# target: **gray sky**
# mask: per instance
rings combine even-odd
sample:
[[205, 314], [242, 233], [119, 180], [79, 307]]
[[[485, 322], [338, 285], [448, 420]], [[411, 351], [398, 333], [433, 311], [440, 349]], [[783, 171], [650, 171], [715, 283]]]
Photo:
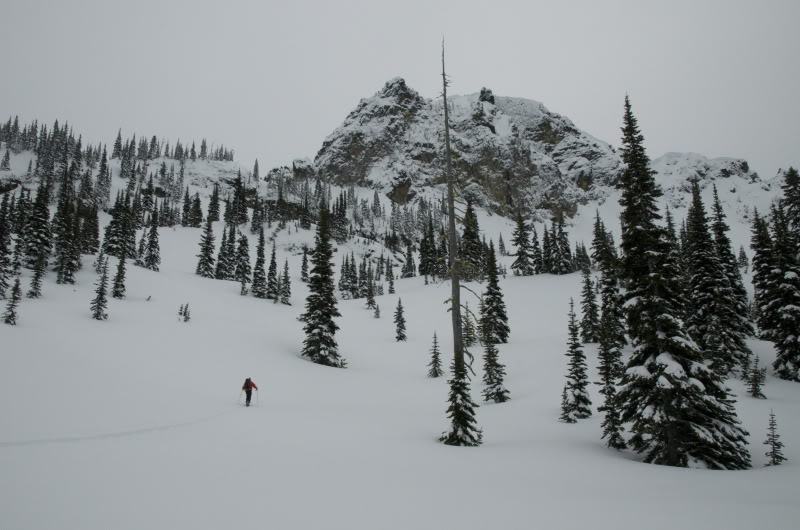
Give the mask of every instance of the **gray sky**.
[[409, 0], [349, 2], [271, 1], [71, 1], [3, 0], [1, 10], [0, 49], [4, 50], [0, 88], [0, 120], [17, 113], [25, 121], [67, 119], [91, 141], [112, 142], [119, 126], [123, 132], [219, 142], [236, 149], [236, 158], [248, 166], [258, 156], [262, 170], [315, 154], [324, 139], [363, 97], [369, 97], [391, 78], [400, 75], [426, 98], [439, 94], [440, 37], [445, 36], [453, 94], [473, 93], [486, 85], [498, 95], [532, 98], [571, 118], [580, 128], [615, 145], [619, 143], [623, 96], [629, 92], [652, 158], [669, 151], [695, 151], [711, 156], [744, 156], [763, 177], [770, 177], [781, 167], [800, 164], [800, 30], [800, 1], [689, 1], [539, 2], [463, 1], [451, 3]]

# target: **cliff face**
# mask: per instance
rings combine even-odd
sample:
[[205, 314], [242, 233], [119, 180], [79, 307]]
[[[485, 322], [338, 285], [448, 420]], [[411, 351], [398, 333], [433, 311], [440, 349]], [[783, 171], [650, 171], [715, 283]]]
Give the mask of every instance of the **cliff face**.
[[[464, 193], [480, 204], [498, 213], [508, 215], [518, 208], [560, 211], [571, 216], [579, 204], [604, 198], [612, 188], [622, 165], [620, 157], [612, 146], [580, 130], [567, 118], [550, 111], [540, 103], [528, 99], [495, 96], [487, 89], [478, 94], [449, 97], [451, 116], [451, 139], [455, 171]], [[424, 99], [400, 78], [391, 79], [376, 95], [361, 101], [340, 126], [327, 137], [313, 161], [303, 172], [320, 174], [338, 185], [355, 185], [376, 188], [398, 202], [406, 202], [429, 187], [443, 182], [443, 101]], [[654, 169], [665, 176], [667, 186], [680, 186], [692, 178], [709, 179], [737, 176], [751, 181], [758, 178], [741, 159], [708, 159], [700, 155], [671, 153], [653, 161]]]

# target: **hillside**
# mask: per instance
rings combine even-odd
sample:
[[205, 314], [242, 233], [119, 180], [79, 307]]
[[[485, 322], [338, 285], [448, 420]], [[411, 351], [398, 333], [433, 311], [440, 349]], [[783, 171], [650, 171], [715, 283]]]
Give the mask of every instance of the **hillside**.
[[[504, 278], [500, 281], [510, 312], [511, 342], [500, 347], [512, 400], [502, 405], [482, 405], [477, 412], [485, 443], [480, 449], [447, 448], [435, 440], [445, 428], [446, 381], [425, 378], [431, 336], [437, 331], [444, 353], [451, 349], [446, 285], [423, 285], [422, 277], [396, 280], [397, 294], [378, 297], [383, 316], [376, 321], [360, 300], [341, 300], [338, 339], [348, 370], [325, 369], [300, 358], [305, 285], [299, 281], [300, 247], [313, 241], [313, 232], [293, 224], [272, 227], [279, 263], [288, 258], [292, 277], [292, 307], [240, 295], [237, 283], [204, 279], [194, 274], [200, 229], [180, 227], [161, 229], [161, 272], [129, 267], [126, 300], [111, 300], [108, 322], [91, 321], [88, 308], [96, 278], [88, 255], [74, 285], [56, 285], [52, 272], [45, 280], [43, 299], [22, 301], [19, 326], [0, 326], [3, 349], [0, 377], [0, 414], [5, 422], [0, 444], [0, 465], [7, 479], [0, 486], [0, 526], [7, 528], [221, 528], [244, 522], [278, 528], [572, 528], [639, 528], [658, 510], [657, 528], [692, 527], [702, 520], [704, 528], [792, 528], [797, 512], [794, 500], [800, 432], [800, 398], [794, 384], [769, 377], [765, 401], [748, 398], [739, 380], [730, 381], [749, 440], [755, 469], [745, 472], [714, 472], [643, 465], [634, 454], [607, 450], [600, 439], [599, 415], [573, 426], [557, 420], [563, 374], [568, 298], [580, 296], [580, 274]], [[774, 188], [733, 175], [716, 181], [731, 221], [734, 246], [746, 245], [748, 208], [770, 204]], [[237, 174], [235, 162], [188, 161], [190, 193], [200, 193], [205, 208], [211, 185]], [[595, 207], [613, 229], [619, 210], [613, 190], [603, 200], [582, 206], [569, 226], [571, 241], [590, 241]], [[764, 470], [763, 441], [769, 408], [776, 411], [790, 464]], [[685, 213], [682, 157], [672, 167], [665, 197], [679, 220]], [[479, 224], [489, 239], [511, 241], [511, 222], [480, 208]], [[380, 242], [358, 238], [336, 246], [335, 265], [345, 253], [389, 252]], [[236, 404], [241, 381], [250, 375], [260, 386], [258, 405], [248, 410]], [[409, 342], [396, 344], [391, 315], [399, 297], [406, 308]], [[771, 344], [755, 340], [750, 345], [767, 364], [775, 357]], [[481, 358], [477, 358], [472, 393], [480, 400]], [[597, 380], [595, 346], [587, 346], [591, 380]], [[179, 322], [177, 308], [189, 302], [192, 321]], [[126, 187], [113, 161], [113, 190]], [[371, 188], [353, 187], [356, 197], [371, 199]], [[28, 167], [24, 152], [14, 157], [15, 167]], [[276, 182], [263, 183], [260, 193], [273, 193]], [[600, 400], [593, 384], [590, 393], [596, 406]], [[23, 283], [30, 281], [30, 271], [22, 270]]]

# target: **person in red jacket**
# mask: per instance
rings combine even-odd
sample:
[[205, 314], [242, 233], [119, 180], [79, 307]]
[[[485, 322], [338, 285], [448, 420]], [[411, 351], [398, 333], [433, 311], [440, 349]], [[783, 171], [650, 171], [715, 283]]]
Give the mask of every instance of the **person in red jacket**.
[[246, 395], [246, 406], [250, 407], [249, 406], [251, 401], [252, 391], [254, 388], [258, 392], [258, 388], [254, 381], [253, 382], [251, 378], [247, 378], [244, 383], [242, 389]]

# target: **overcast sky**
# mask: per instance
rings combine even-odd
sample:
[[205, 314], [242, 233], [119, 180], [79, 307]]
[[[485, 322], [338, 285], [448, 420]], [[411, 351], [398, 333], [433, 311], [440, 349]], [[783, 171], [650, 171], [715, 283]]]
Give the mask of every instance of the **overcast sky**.
[[590, 1], [449, 2], [397, 0], [391, 2], [229, 1], [69, 1], [3, 0], [1, 7], [0, 118], [18, 113], [25, 123], [36, 117], [50, 124], [56, 118], [69, 120], [89, 141], [113, 142], [117, 129], [171, 139], [207, 139], [236, 149], [236, 159], [248, 166], [258, 157], [262, 170], [315, 154], [324, 139], [362, 98], [373, 95], [389, 79], [399, 75], [426, 98], [439, 95], [440, 41], [444, 34], [453, 94], [473, 93], [485, 85], [499, 95], [536, 99], [596, 137], [619, 145], [623, 97], [629, 92], [652, 158], [669, 151], [695, 151], [711, 156], [744, 157], [763, 177], [770, 177], [780, 168], [800, 164], [800, 1]]

